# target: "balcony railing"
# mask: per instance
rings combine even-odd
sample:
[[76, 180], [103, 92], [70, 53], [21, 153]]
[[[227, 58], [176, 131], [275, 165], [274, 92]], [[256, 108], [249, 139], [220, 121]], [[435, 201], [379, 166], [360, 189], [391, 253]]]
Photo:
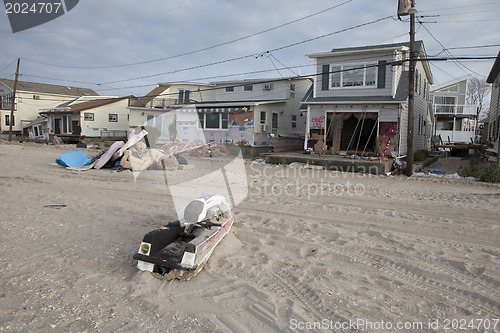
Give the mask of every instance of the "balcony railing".
[[[0, 102], [0, 110], [9, 110], [10, 112], [12, 105], [12, 103], [6, 102]], [[14, 105], [14, 109], [16, 112], [17, 108], [17, 103], [15, 103]]]
[[150, 108], [165, 109], [170, 107], [174, 105], [178, 105], [196, 103], [192, 100], [176, 99], [162, 99], [158, 98], [150, 100], [138, 98], [130, 98], [129, 101], [129, 107], [137, 107]]
[[439, 104], [434, 104], [434, 113], [440, 115], [438, 114], [444, 115], [442, 114], [449, 115], [467, 115], [476, 116], [477, 108], [475, 105], [459, 105]]

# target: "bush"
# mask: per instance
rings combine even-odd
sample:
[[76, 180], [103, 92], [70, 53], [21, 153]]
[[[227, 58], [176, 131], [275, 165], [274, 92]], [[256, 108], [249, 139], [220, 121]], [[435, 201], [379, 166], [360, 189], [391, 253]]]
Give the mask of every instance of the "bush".
[[424, 161], [430, 156], [430, 152], [426, 150], [417, 150], [413, 155], [413, 159], [415, 162]]
[[483, 172], [480, 176], [479, 179], [484, 182], [496, 183], [500, 183], [500, 167], [495, 165], [491, 165], [487, 167], [486, 167]]
[[493, 164], [480, 163], [472, 165], [464, 171], [467, 177], [474, 177], [479, 179], [480, 181], [494, 183], [500, 183], [500, 167]]

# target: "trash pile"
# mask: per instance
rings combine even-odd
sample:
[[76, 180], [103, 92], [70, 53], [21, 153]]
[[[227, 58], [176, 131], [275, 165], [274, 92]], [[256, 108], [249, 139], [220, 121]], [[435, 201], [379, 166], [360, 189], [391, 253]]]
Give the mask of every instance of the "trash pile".
[[142, 130], [141, 132], [131, 135], [126, 143], [122, 141], [115, 142], [106, 150], [101, 152], [95, 156], [89, 158], [84, 152], [79, 151], [63, 154], [56, 160], [57, 164], [71, 170], [80, 171], [84, 171], [92, 169], [99, 169], [108, 167], [120, 171], [124, 170], [141, 171], [148, 169], [152, 169], [172, 171], [180, 169], [187, 170], [186, 166], [188, 162], [181, 154], [188, 154], [195, 157], [212, 157], [227, 156], [231, 154], [224, 144], [213, 142], [203, 144], [191, 142], [169, 142], [158, 148], [148, 148], [148, 131]]

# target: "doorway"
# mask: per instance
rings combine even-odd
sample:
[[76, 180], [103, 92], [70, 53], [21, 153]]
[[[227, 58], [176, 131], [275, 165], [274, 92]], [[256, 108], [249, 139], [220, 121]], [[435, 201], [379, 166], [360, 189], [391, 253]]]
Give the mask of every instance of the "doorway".
[[377, 125], [377, 119], [371, 119], [364, 117], [356, 118], [352, 113], [348, 118], [343, 120], [342, 127], [340, 150], [347, 151], [357, 151], [361, 153], [366, 147], [366, 151], [375, 152], [376, 137], [375, 128]]
[[54, 121], [54, 133], [57, 134], [61, 134], [61, 129], [60, 125], [61, 119], [59, 118], [55, 118]]

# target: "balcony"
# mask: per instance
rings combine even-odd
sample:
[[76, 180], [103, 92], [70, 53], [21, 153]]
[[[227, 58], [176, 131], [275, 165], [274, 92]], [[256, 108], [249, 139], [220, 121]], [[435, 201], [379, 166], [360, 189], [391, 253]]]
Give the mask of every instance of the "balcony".
[[477, 108], [475, 105], [460, 105], [440, 104], [434, 104], [434, 113], [437, 115], [442, 115], [465, 116], [476, 116], [476, 112]]
[[[0, 110], [6, 110], [10, 111], [12, 106], [12, 103], [6, 102], [0, 102]], [[17, 111], [17, 103], [15, 103], [14, 106], [14, 111]]]
[[178, 105], [194, 103], [196, 102], [192, 100], [172, 99], [158, 98], [154, 99], [150, 99], [146, 98], [133, 98], [129, 99], [129, 107], [135, 107], [161, 109], [166, 109], [171, 107], [174, 105]]

